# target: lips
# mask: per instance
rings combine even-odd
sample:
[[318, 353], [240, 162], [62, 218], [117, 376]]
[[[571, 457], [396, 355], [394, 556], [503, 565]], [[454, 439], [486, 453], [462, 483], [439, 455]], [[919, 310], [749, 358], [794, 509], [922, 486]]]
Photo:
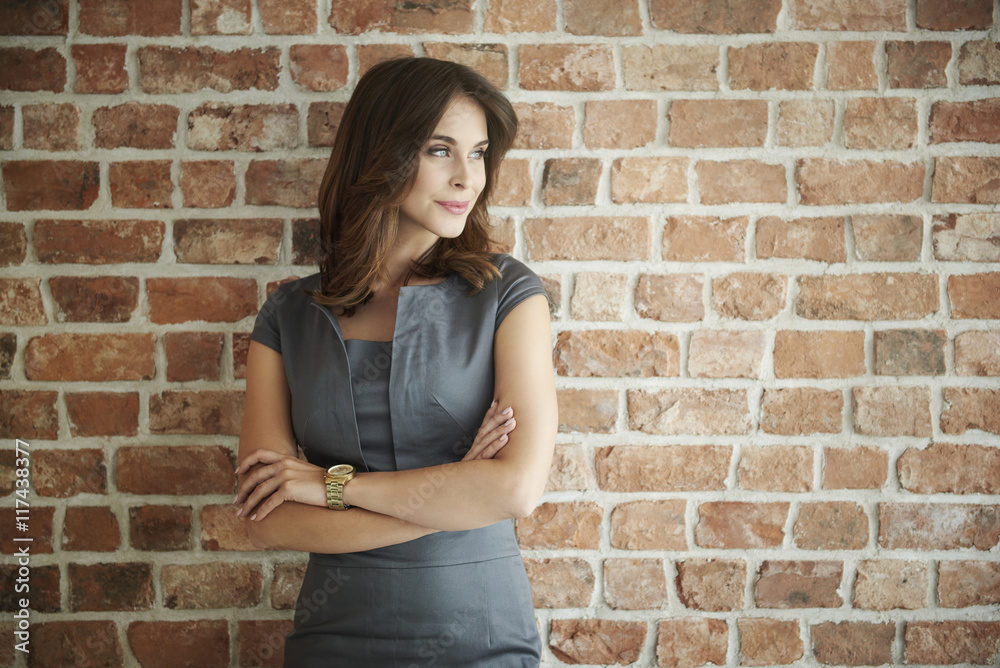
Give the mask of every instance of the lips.
[[454, 215], [460, 215], [466, 213], [469, 208], [470, 202], [468, 201], [437, 201], [437, 203], [450, 213]]

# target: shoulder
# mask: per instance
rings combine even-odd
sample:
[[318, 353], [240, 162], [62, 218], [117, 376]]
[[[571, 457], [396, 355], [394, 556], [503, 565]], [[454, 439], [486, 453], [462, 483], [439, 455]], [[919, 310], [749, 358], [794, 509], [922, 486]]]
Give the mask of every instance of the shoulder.
[[319, 289], [321, 284], [319, 272], [305, 277], [288, 280], [282, 283], [271, 292], [265, 303], [273, 308], [281, 307], [286, 310], [307, 305], [313, 300], [308, 291]]
[[521, 261], [505, 253], [496, 253], [491, 255], [491, 262], [498, 268], [501, 273], [501, 277], [497, 279], [498, 287], [509, 286], [525, 280], [541, 282], [540, 281], [534, 271]]

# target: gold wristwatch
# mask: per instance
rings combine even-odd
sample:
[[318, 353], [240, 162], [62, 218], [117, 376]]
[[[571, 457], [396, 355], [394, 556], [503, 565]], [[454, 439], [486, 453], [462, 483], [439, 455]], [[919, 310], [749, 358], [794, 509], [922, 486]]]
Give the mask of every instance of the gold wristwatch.
[[340, 464], [330, 467], [326, 472], [324, 478], [326, 486], [328, 507], [337, 510], [343, 510], [352, 507], [343, 503], [343, 490], [344, 484], [355, 476], [355, 469], [352, 465], [346, 464]]

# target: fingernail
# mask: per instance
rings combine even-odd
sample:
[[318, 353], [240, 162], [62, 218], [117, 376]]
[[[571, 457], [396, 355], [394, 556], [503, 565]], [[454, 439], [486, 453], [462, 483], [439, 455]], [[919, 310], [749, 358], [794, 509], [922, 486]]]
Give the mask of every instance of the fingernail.
[[236, 495], [234, 498], [232, 503], [235, 505], [236, 504], [239, 497], [239, 495]]
[[237, 512], [236, 514], [237, 516], [241, 516], [244, 508], [240, 507]]
[[257, 516], [256, 514], [255, 514], [250, 517], [250, 520], [256, 520]]
[[511, 413], [512, 412], [512, 408], [511, 407], [507, 407], [502, 413], [503, 415], [507, 415]]
[[502, 441], [506, 441], [508, 437], [506, 436], [508, 435], [504, 434], [500, 436], [499, 440]]
[[509, 426], [514, 423], [514, 419], [512, 417], [505, 422], [503, 426]]

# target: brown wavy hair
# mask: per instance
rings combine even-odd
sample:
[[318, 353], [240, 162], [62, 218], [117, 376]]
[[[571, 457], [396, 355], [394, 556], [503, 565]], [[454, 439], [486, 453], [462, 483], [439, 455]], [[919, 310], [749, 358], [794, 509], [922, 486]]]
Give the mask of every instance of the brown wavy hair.
[[486, 79], [466, 66], [442, 60], [407, 57], [380, 62], [362, 76], [345, 109], [319, 192], [321, 289], [310, 293], [319, 304], [340, 309], [348, 316], [371, 299], [375, 282], [388, 283], [385, 262], [396, 235], [399, 208], [415, 181], [420, 153], [452, 101], [463, 96], [479, 104], [485, 113], [489, 144], [485, 157], [486, 183], [468, 216], [463, 232], [455, 238], [441, 238], [412, 265], [403, 284], [414, 275], [429, 278], [455, 273], [465, 279], [476, 293], [500, 274], [491, 260], [487, 206], [502, 158], [512, 144], [517, 130], [517, 117], [508, 99]]

